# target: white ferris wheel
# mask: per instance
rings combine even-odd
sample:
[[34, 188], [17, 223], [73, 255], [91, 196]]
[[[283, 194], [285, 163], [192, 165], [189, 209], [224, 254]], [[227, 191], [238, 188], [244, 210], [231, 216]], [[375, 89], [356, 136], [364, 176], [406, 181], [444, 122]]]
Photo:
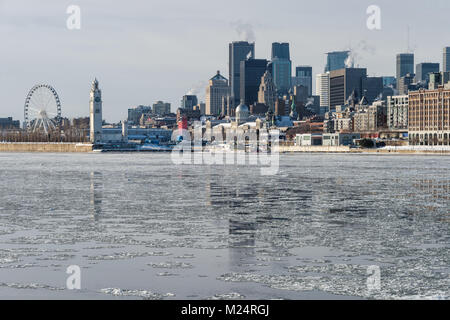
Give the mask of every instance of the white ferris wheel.
[[29, 131], [35, 132], [38, 131], [48, 133], [56, 128], [60, 121], [61, 117], [61, 105], [59, 97], [56, 91], [51, 85], [41, 84], [33, 87], [28, 94], [25, 102], [24, 111], [24, 119], [26, 127]]

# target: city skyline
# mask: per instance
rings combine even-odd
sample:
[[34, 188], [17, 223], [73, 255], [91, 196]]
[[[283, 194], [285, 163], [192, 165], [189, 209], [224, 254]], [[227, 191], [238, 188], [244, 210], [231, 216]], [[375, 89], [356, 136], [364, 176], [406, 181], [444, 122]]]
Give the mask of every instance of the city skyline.
[[[289, 42], [293, 72], [298, 65], [312, 65], [314, 76], [323, 72], [326, 61], [325, 52], [352, 48], [357, 51], [356, 64], [367, 69], [370, 76], [395, 76], [395, 55], [407, 51], [407, 25], [418, 18], [433, 17], [434, 25], [410, 25], [410, 48], [414, 49], [416, 64], [424, 62], [439, 62], [442, 66], [442, 51], [449, 44], [431, 31], [445, 27], [445, 19], [439, 19], [450, 7], [449, 1], [436, 1], [433, 9], [416, 1], [409, 1], [407, 6], [382, 0], [377, 3], [381, 8], [382, 30], [370, 31], [366, 26], [368, 1], [348, 1], [339, 4], [328, 1], [313, 3], [301, 3], [285, 0], [276, 5], [293, 9], [277, 13], [267, 9], [272, 5], [264, 3], [228, 1], [227, 6], [196, 1], [188, 3], [177, 1], [167, 4], [157, 0], [150, 5], [142, 1], [132, 1], [133, 5], [111, 4], [104, 1], [93, 2], [77, 1], [81, 9], [82, 29], [70, 31], [66, 27], [66, 9], [68, 4], [45, 0], [39, 8], [28, 8], [29, 1], [18, 2], [0, 1], [0, 31], [5, 38], [4, 49], [1, 54], [4, 70], [0, 79], [3, 89], [0, 93], [2, 104], [0, 117], [12, 116], [23, 121], [23, 106], [28, 90], [37, 83], [48, 83], [55, 87], [61, 98], [65, 117], [87, 116], [89, 108], [89, 87], [94, 76], [101, 81], [104, 94], [104, 118], [108, 121], [119, 121], [125, 118], [128, 107], [149, 104], [162, 100], [171, 103], [173, 112], [179, 105], [180, 98], [190, 91], [199, 95], [199, 100], [204, 100], [208, 78], [218, 70], [224, 75], [228, 74], [228, 45], [233, 41], [246, 40], [255, 41], [255, 59], [270, 59], [272, 42]], [[236, 7], [240, 9], [237, 14], [231, 14]], [[340, 12], [338, 17], [330, 13]], [[202, 10], [194, 9], [201, 4]]]

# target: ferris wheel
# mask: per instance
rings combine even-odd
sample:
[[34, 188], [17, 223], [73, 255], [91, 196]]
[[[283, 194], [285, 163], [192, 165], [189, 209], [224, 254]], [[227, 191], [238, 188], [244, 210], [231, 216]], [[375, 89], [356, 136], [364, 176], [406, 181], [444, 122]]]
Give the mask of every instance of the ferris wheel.
[[59, 97], [56, 91], [52, 86], [44, 84], [36, 85], [29, 91], [26, 99], [24, 109], [24, 119], [27, 129], [31, 131], [42, 131], [47, 134], [49, 131], [54, 130], [59, 123], [61, 118], [61, 105]]

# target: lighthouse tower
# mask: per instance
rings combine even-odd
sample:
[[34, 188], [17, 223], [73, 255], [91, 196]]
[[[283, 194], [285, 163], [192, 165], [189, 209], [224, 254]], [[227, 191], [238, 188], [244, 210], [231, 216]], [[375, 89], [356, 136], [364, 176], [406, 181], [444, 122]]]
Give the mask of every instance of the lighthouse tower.
[[101, 91], [99, 88], [99, 84], [96, 78], [92, 84], [92, 87], [90, 93], [90, 139], [91, 143], [96, 144], [102, 144], [102, 104]]

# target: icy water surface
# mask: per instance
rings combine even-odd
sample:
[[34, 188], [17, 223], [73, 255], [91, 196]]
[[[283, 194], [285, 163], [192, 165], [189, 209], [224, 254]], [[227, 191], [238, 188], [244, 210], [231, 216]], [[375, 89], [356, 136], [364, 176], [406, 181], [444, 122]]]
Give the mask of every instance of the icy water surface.
[[[0, 298], [105, 299], [383, 299], [450, 299], [450, 158], [433, 156], [325, 155], [281, 155], [279, 175], [262, 177], [258, 168], [246, 167], [174, 166], [169, 154], [0, 154]], [[81, 269], [81, 291], [66, 290], [67, 266], [78, 265]], [[379, 286], [370, 286], [373, 268], [380, 270]]]

